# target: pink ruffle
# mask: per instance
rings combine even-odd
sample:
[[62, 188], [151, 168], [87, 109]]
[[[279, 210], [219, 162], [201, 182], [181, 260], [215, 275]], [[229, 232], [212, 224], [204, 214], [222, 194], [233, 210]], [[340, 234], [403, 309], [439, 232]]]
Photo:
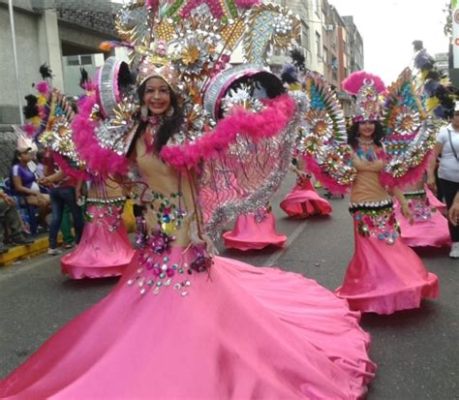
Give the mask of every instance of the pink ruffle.
[[53, 152], [53, 159], [62, 171], [67, 175], [78, 180], [86, 180], [90, 178], [85, 170], [79, 170], [72, 167], [64, 157], [59, 154], [55, 152]]
[[160, 154], [163, 160], [176, 168], [189, 168], [194, 166], [199, 163], [202, 159], [209, 159], [215, 157], [235, 140], [237, 134], [245, 134], [253, 138], [264, 138], [274, 136], [283, 130], [291, 119], [295, 111], [295, 103], [288, 95], [284, 95], [272, 100], [266, 101], [266, 109], [258, 113], [254, 113], [243, 109], [239, 109], [229, 116], [220, 121], [212, 132], [208, 131], [205, 135], [193, 142], [188, 144], [177, 146], [164, 146]]
[[331, 214], [332, 208], [329, 202], [321, 197], [314, 189], [310, 181], [308, 181], [304, 186], [296, 185], [291, 192], [287, 194], [280, 204], [280, 208], [290, 217], [303, 218], [307, 218], [311, 216], [318, 215], [327, 216]]
[[422, 299], [428, 298], [433, 299], [438, 297], [439, 290], [438, 279], [436, 275], [427, 271], [420, 258], [398, 238], [394, 244], [388, 244], [384, 241], [374, 237], [364, 237], [358, 233], [358, 229], [355, 223], [354, 233], [355, 241], [355, 253], [347, 268], [343, 283], [336, 291], [337, 296], [347, 300], [351, 309], [362, 312], [373, 312], [379, 314], [391, 314], [397, 311], [416, 308], [420, 307]]
[[356, 95], [366, 81], [371, 82], [375, 87], [378, 93], [381, 93], [385, 91], [385, 84], [379, 76], [369, 73], [365, 71], [356, 71], [347, 77], [342, 83], [342, 89], [349, 93]]
[[[296, 274], [270, 268], [253, 267], [244, 263], [216, 256], [209, 274], [192, 274], [188, 278], [191, 283], [188, 296], [182, 297], [172, 286], [163, 288], [156, 296], [149, 291], [142, 296], [137, 285], [128, 286], [127, 281], [137, 274], [138, 260], [136, 256], [115, 289], [104, 299], [65, 326], [42, 346], [19, 368], [0, 382], [0, 398], [107, 399], [121, 398], [130, 399], [359, 399], [365, 396], [367, 385], [374, 375], [375, 366], [368, 358], [369, 337], [359, 326], [359, 314], [349, 310], [345, 302], [315, 282]], [[168, 255], [171, 263], [184, 262], [184, 248], [173, 248]], [[163, 255], [157, 255], [162, 262]]]
[[45, 81], [41, 81], [37, 83], [36, 86], [37, 91], [41, 94], [46, 95], [50, 92], [50, 88], [48, 83]]

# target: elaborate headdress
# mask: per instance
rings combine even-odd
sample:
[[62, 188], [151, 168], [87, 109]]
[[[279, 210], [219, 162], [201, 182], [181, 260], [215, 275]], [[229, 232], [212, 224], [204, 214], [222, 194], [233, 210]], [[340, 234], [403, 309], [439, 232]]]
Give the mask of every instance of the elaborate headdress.
[[52, 73], [49, 67], [45, 63], [40, 68], [40, 72], [44, 80], [34, 85], [37, 91], [37, 95], [30, 94], [25, 97], [27, 104], [23, 110], [27, 123], [21, 128], [27, 135], [35, 141], [53, 152], [54, 159], [62, 169], [74, 176], [82, 178], [86, 176], [84, 169], [85, 165], [77, 153], [74, 144], [70, 125], [74, 115], [73, 107], [69, 99], [57, 90], [52, 88], [51, 81], [52, 77]]
[[[163, 78], [179, 96], [183, 110], [184, 122], [180, 129], [160, 151], [161, 160], [178, 169], [188, 169], [199, 165], [200, 171], [198, 181], [205, 231], [213, 234], [233, 216], [263, 206], [282, 180], [288, 167], [298, 121], [294, 100], [285, 94], [280, 80], [265, 67], [267, 53], [274, 47], [286, 49], [299, 35], [300, 21], [289, 12], [276, 5], [270, 4], [257, 5], [258, 0], [202, 0], [172, 1], [136, 0], [120, 9], [115, 22], [121, 41], [108, 46], [125, 46], [129, 51], [129, 60], [127, 64], [110, 57], [98, 75], [98, 95], [90, 97], [80, 104], [79, 112], [72, 126], [76, 142], [89, 168], [103, 175], [117, 172], [124, 173], [128, 164], [125, 155], [137, 126], [140, 104], [136, 86], [155, 76]], [[241, 43], [246, 64], [227, 68], [231, 54]], [[130, 72], [137, 74], [136, 81], [129, 81]]]
[[348, 93], [356, 96], [354, 113], [353, 118], [353, 122], [370, 121], [376, 121], [380, 119], [382, 106], [381, 101], [380, 94], [384, 92], [385, 86], [381, 78], [377, 76], [364, 71], [356, 71], [347, 77], [342, 83], [342, 88]]

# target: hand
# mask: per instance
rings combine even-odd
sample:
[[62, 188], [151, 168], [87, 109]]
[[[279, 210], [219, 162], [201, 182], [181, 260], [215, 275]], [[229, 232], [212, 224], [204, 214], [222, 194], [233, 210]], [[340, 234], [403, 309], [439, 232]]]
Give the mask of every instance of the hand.
[[403, 204], [401, 208], [402, 215], [408, 220], [410, 224], [413, 224], [414, 221], [412, 213], [407, 204]]
[[11, 206], [15, 205], [15, 202], [13, 198], [9, 196], [2, 192], [1, 197], [7, 205]]
[[451, 207], [449, 210], [448, 214], [450, 221], [452, 225], [457, 226], [459, 225], [459, 202], [455, 202]]
[[435, 177], [431, 176], [430, 175], [427, 179], [427, 185], [432, 192], [437, 193], [437, 187], [435, 179]]
[[47, 177], [43, 177], [39, 182], [41, 185], [46, 186], [50, 186], [52, 185], [52, 181]]

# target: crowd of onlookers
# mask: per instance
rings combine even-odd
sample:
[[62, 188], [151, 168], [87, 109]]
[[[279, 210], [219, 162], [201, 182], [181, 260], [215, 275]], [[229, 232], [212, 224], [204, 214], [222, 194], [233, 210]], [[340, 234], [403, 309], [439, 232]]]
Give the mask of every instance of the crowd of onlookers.
[[18, 146], [15, 151], [9, 175], [3, 181], [0, 187], [0, 253], [5, 253], [11, 245], [21, 245], [33, 243], [34, 239], [38, 234], [48, 232], [49, 245], [48, 254], [55, 255], [60, 253], [57, 244], [58, 231], [62, 231], [65, 248], [70, 248], [79, 241], [83, 228], [83, 216], [81, 208], [77, 204], [77, 191], [80, 186], [78, 182], [66, 176], [56, 165], [47, 152], [34, 150], [31, 146]]

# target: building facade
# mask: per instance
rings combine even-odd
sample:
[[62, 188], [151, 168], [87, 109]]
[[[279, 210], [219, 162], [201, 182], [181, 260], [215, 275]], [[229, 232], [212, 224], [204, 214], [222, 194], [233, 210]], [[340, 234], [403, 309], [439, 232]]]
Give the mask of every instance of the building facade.
[[[98, 47], [103, 40], [111, 40], [115, 38], [113, 22], [113, 5], [107, 1], [97, 2], [65, 0], [14, 0], [13, 14], [15, 29], [15, 40], [17, 51], [19, 83], [16, 79], [13, 51], [13, 36], [11, 30], [10, 18], [7, 0], [0, 0], [0, 71], [2, 78], [2, 95], [0, 99], [0, 124], [11, 124], [20, 122], [19, 98], [23, 99], [25, 95], [33, 92], [32, 84], [40, 80], [39, 70], [40, 64], [47, 63], [53, 72], [53, 85], [69, 95], [77, 95], [73, 81], [76, 77], [79, 81], [79, 76], [69, 72], [67, 57], [86, 55], [91, 55], [90, 59], [93, 64], [84, 66], [91, 72], [95, 68], [94, 63], [101, 59], [93, 54], [101, 53]], [[88, 58], [80, 57], [79, 62], [88, 63]]]

